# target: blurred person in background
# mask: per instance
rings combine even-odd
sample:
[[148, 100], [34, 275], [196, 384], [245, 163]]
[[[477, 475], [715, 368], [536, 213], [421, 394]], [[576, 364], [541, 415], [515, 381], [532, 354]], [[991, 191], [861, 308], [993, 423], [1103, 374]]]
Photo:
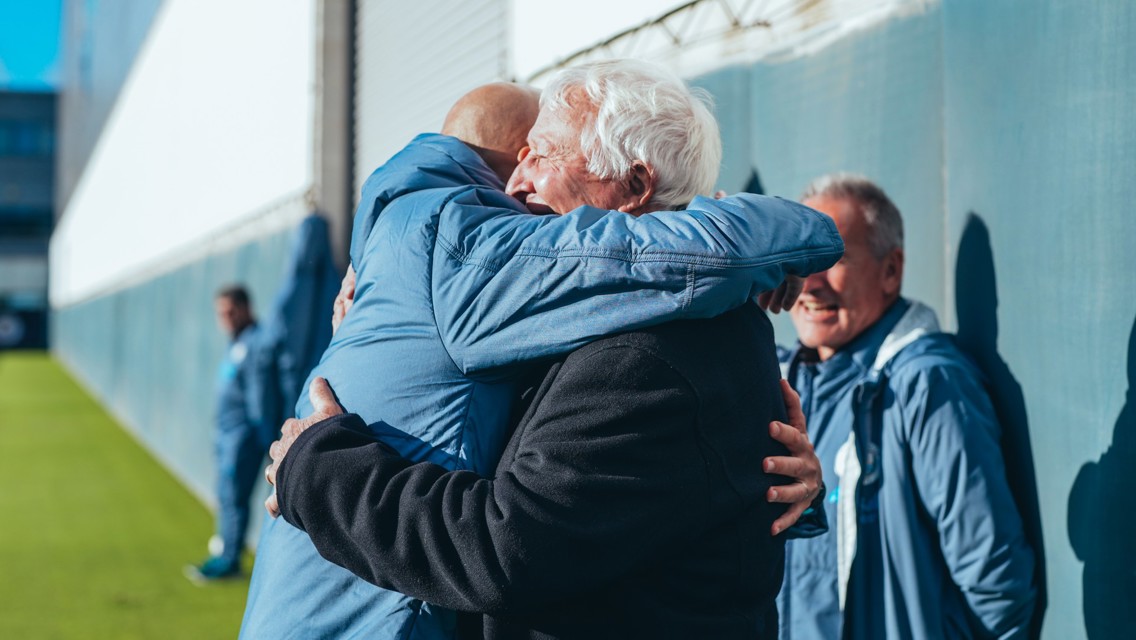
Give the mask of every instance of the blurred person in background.
[[218, 469], [218, 509], [217, 534], [210, 542], [210, 557], [199, 565], [187, 567], [186, 574], [197, 583], [239, 575], [240, 557], [250, 520], [249, 502], [270, 443], [278, 436], [277, 426], [293, 414], [294, 403], [309, 372], [318, 362], [332, 335], [325, 311], [333, 305], [340, 280], [331, 255], [327, 220], [315, 213], [303, 219], [293, 235], [283, 273], [283, 280], [264, 325], [258, 325], [253, 315], [248, 292], [243, 286], [226, 287], [217, 294], [214, 303], [219, 325], [232, 341], [221, 367], [217, 408], [216, 458]]
[[785, 376], [800, 394], [828, 491], [828, 524], [837, 534], [787, 543], [785, 582], [779, 599], [783, 640], [873, 640], [884, 638], [1026, 638], [1036, 595], [1032, 585], [1034, 558], [1008, 485], [1000, 442], [1000, 428], [980, 372], [942, 331], [931, 308], [900, 296], [904, 268], [903, 223], [900, 212], [880, 187], [860, 176], [839, 174], [817, 178], [805, 191], [801, 202], [832, 217], [845, 241], [845, 255], [834, 268], [809, 276], [791, 314], [800, 342], [782, 357]]
[[[508, 195], [502, 191], [513, 160], [495, 169], [474, 137], [421, 136], [367, 180], [351, 242], [358, 292], [316, 374], [327, 376], [369, 441], [392, 447], [316, 466], [339, 476], [311, 481], [325, 490], [280, 492], [287, 520], [269, 523], [262, 537], [241, 635], [252, 638], [299, 633], [311, 637], [453, 637], [455, 609], [486, 614], [465, 619], [489, 636], [527, 637], [538, 627], [551, 637], [587, 637], [669, 627], [748, 636], [777, 626], [773, 600], [781, 575], [778, 509], [764, 501], [774, 479], [761, 471], [762, 456], [782, 449], [769, 437], [769, 421], [784, 414], [768, 320], [747, 301], [793, 274], [805, 274], [833, 264], [843, 248], [830, 220], [806, 208], [774, 198], [742, 196], [717, 201], [694, 196], [711, 191], [721, 157], [717, 127], [708, 109], [674, 75], [643, 62], [619, 61], [577, 69], [518, 130]], [[719, 320], [685, 324], [664, 339], [672, 366], [698, 381], [676, 386], [673, 370], [633, 346], [569, 360], [529, 411], [545, 421], [560, 401], [577, 397], [578, 420], [545, 429], [523, 423], [509, 441], [510, 413], [528, 363], [558, 360], [592, 340], [681, 318], [709, 318], [739, 307]], [[452, 491], [421, 486], [384, 504], [351, 507], [352, 492], [369, 487], [355, 472], [380, 474], [415, 460], [411, 474], [463, 485]], [[780, 489], [779, 501], [807, 505], [819, 482], [806, 460], [786, 458], [799, 482]], [[506, 455], [493, 474], [503, 446], [534, 446], [534, 431], [580, 449]], [[655, 570], [709, 572], [708, 581], [648, 578]], [[323, 555], [387, 591], [371, 588], [344, 571], [312, 560], [313, 539]], [[657, 550], [687, 536], [702, 543], [682, 544], [685, 560], [661, 559]], [[611, 173], [597, 165], [614, 147], [631, 156]], [[296, 414], [311, 422], [325, 410], [302, 399]], [[588, 426], [628, 433], [624, 439], [585, 436]], [[303, 519], [288, 510], [301, 492], [309, 501]], [[716, 469], [708, 483], [684, 475], [707, 465]], [[603, 398], [570, 384], [611, 385]], [[335, 399], [318, 377], [311, 386], [313, 396]], [[718, 362], [732, 373], [710, 376], [702, 361]], [[704, 427], [709, 451], [685, 439]], [[705, 392], [704, 407], [729, 406], [702, 414], [695, 398]], [[654, 486], [655, 500], [626, 488]], [[684, 601], [662, 609], [649, 603], [669, 598]], [[594, 463], [612, 470], [578, 475]], [[460, 523], [432, 515], [464, 513]], [[643, 567], [627, 569], [633, 558], [646, 556]], [[555, 514], [521, 498], [526, 492]], [[466, 506], [433, 502], [470, 498]], [[786, 426], [785, 438], [805, 436]], [[715, 343], [712, 355], [695, 345]]]
[[198, 583], [234, 577], [241, 573], [240, 562], [250, 517], [250, 498], [275, 427], [265, 420], [275, 417], [264, 415], [263, 391], [268, 382], [260, 365], [261, 333], [253, 313], [249, 293], [243, 285], [230, 285], [219, 290], [214, 300], [217, 323], [231, 341], [219, 369], [217, 389], [215, 447], [217, 474], [217, 503], [216, 535], [209, 542], [210, 556], [200, 564], [186, 567], [186, 576]]

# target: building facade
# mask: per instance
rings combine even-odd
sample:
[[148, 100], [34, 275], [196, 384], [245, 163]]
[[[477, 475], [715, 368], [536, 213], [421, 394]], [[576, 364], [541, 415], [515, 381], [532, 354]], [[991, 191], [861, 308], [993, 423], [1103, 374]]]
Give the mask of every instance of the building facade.
[[48, 244], [53, 225], [56, 98], [54, 93], [0, 91], [0, 349], [46, 348], [48, 336]]

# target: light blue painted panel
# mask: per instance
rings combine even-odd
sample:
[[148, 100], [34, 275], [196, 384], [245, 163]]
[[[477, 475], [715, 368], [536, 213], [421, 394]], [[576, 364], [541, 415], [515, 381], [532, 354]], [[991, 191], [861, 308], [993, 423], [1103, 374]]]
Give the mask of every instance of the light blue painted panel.
[[[942, 313], [946, 310], [943, 225], [941, 13], [936, 6], [925, 13], [889, 22], [854, 34], [813, 55], [777, 62], [763, 62], [750, 66], [747, 80], [740, 69], [727, 69], [695, 80], [716, 94], [727, 155], [722, 184], [730, 191], [742, 188], [751, 169], [757, 171], [767, 193], [795, 199], [812, 178], [835, 171], [859, 172], [882, 184], [905, 215], [908, 263], [904, 290]], [[796, 336], [786, 316], [773, 320], [780, 341], [791, 342]], [[738, 141], [748, 141], [748, 167], [739, 171]], [[748, 86], [748, 97], [741, 91]]]
[[213, 313], [213, 296], [222, 285], [240, 282], [249, 287], [256, 311], [266, 314], [282, 279], [292, 231], [288, 230], [197, 261], [154, 279], [53, 313], [53, 344], [56, 353], [104, 405], [123, 418], [141, 440], [199, 495], [211, 500], [214, 494], [213, 417], [217, 372], [227, 341], [216, 325]]
[[[991, 348], [1020, 392], [1037, 470], [1050, 596], [1044, 638], [1130, 638], [1136, 628], [1136, 508], [1136, 407], [1133, 388], [1136, 362], [1136, 217], [1131, 212], [1136, 186], [1136, 3], [1121, 0], [1108, 2], [958, 0], [944, 4], [944, 41], [949, 234], [952, 244], [950, 268], [956, 269], [960, 329]], [[985, 291], [978, 302], [967, 299], [973, 290]]]
[[723, 161], [717, 184], [719, 189], [732, 193], [744, 190], [751, 179], [750, 149], [752, 144], [750, 136], [751, 116], [749, 106], [750, 95], [749, 80], [749, 69], [742, 65], [719, 70], [691, 80], [691, 84], [707, 91], [714, 99], [714, 109], [722, 135]]

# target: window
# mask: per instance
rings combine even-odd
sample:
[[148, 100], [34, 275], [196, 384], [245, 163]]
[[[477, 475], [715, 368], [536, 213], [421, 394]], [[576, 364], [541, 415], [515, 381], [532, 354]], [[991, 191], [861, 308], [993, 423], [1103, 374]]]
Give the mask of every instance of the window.
[[54, 131], [50, 124], [39, 121], [15, 120], [0, 120], [0, 156], [31, 157], [44, 157], [52, 155], [54, 147]]

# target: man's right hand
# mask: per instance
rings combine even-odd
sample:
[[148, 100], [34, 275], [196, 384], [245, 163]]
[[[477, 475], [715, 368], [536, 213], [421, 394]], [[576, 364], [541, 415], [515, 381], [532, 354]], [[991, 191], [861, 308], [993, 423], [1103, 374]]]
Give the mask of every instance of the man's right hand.
[[789, 450], [790, 456], [771, 456], [764, 459], [763, 467], [766, 472], [784, 475], [794, 480], [791, 484], [772, 487], [767, 492], [767, 501], [790, 504], [788, 510], [775, 521], [770, 532], [775, 536], [794, 525], [804, 512], [812, 506], [812, 501], [822, 493], [822, 469], [811, 442], [808, 438], [806, 422], [798, 395], [783, 378], [780, 383], [789, 424], [774, 421], [770, 425], [770, 435]]
[[[265, 479], [275, 488], [277, 469], [297, 438], [310, 427], [329, 418], [346, 413], [338, 402], [331, 387], [323, 377], [316, 377], [311, 384], [309, 390], [309, 397], [314, 412], [308, 417], [302, 420], [294, 418], [287, 420], [281, 428], [281, 438], [270, 446], [269, 454], [272, 461], [265, 470]], [[281, 514], [277, 494], [275, 490], [265, 501], [265, 507], [271, 517], [276, 518]]]
[[331, 321], [334, 335], [341, 323], [347, 312], [352, 307], [355, 292], [356, 276], [353, 266], [349, 264], [345, 275], [341, 283], [341, 287], [333, 305], [333, 313]]

